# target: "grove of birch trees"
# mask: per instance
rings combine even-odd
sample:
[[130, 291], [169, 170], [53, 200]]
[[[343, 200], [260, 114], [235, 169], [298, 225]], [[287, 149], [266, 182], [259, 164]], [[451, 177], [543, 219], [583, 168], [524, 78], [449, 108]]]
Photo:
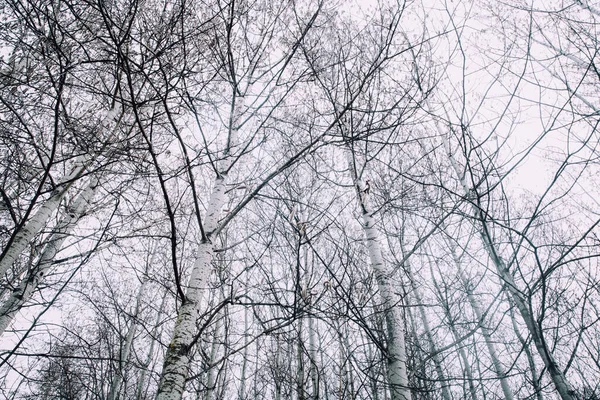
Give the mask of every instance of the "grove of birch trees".
[[359, 399], [372, 400], [533, 399], [600, 400], [600, 4], [589, 0], [450, 1], [446, 0], [0, 0], [0, 398], [90, 400]]

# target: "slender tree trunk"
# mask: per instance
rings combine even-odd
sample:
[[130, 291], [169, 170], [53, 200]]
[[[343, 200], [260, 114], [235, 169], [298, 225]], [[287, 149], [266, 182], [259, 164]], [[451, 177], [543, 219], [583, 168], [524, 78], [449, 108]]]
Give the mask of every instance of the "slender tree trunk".
[[310, 360], [309, 372], [310, 380], [311, 378], [312, 399], [319, 399], [319, 379], [318, 372], [316, 368], [317, 358], [317, 351], [315, 333], [314, 323], [314, 319], [309, 315], [308, 320], [309, 349], [309, 362]]
[[352, 400], [356, 399], [357, 395], [355, 387], [354, 373], [352, 363], [352, 352], [350, 349], [348, 338], [348, 332], [345, 333], [342, 339], [344, 344], [345, 350], [345, 361], [346, 375], [348, 380], [349, 394], [348, 399]]
[[[238, 394], [238, 399], [243, 400], [247, 399], [245, 393], [246, 389], [245, 385], [248, 360], [248, 337], [249, 323], [248, 318], [249, 312], [247, 306], [244, 310], [244, 345], [242, 367], [240, 381], [240, 386]], [[246, 279], [246, 287], [248, 287], [248, 279]]]
[[348, 379], [346, 365], [348, 359], [345, 356], [346, 350], [345, 345], [342, 338], [341, 326], [339, 323], [337, 332], [339, 348], [339, 381], [338, 396], [338, 400], [345, 399], [344, 394], [348, 385]]
[[[377, 374], [372, 371], [369, 371], [370, 384], [371, 388], [371, 396], [373, 400], [379, 400], [379, 388], [377, 382]], [[366, 346], [368, 354], [368, 360], [374, 360], [373, 353], [373, 345], [369, 340], [365, 341], [363, 337], [363, 346]]]
[[[479, 231], [486, 250], [498, 273], [510, 298], [511, 298], [525, 323], [535, 345], [553, 382], [556, 389], [562, 400], [575, 400], [573, 391], [561, 368], [557, 363], [552, 353], [546, 344], [541, 328], [538, 324], [521, 292], [520, 292], [512, 275], [508, 269], [493, 241], [485, 216], [480, 207], [473, 203], [473, 213], [474, 218], [480, 225]], [[452, 165], [462, 185], [466, 198], [470, 201], [475, 201], [472, 191], [460, 170], [450, 150], [449, 141], [447, 151]]]
[[278, 338], [276, 338], [276, 353], [276, 363], [274, 385], [275, 392], [274, 399], [277, 400], [281, 400], [281, 389], [282, 383], [281, 379], [282, 373], [280, 368], [283, 368], [283, 363], [281, 359], [281, 346]]
[[[259, 363], [259, 347], [258, 342], [256, 342], [255, 351], [255, 366], [253, 384], [253, 398], [254, 400], [258, 399], [258, 380], [260, 376], [259, 372], [261, 368], [261, 366]], [[264, 398], [264, 393], [262, 397]]]
[[203, 224], [206, 237], [201, 240], [197, 253], [197, 257], [188, 283], [184, 301], [180, 308], [172, 339], [166, 354], [157, 396], [157, 400], [178, 400], [182, 397], [188, 372], [190, 346], [196, 331], [196, 321], [199, 315], [199, 307], [210, 275], [211, 265], [214, 255], [213, 233], [217, 228], [221, 212], [228, 199], [226, 186], [229, 170], [235, 159], [233, 152], [237, 145], [237, 134], [244, 101], [244, 97], [237, 97], [232, 106], [232, 112], [229, 133], [228, 144], [212, 190]]
[[[147, 357], [142, 366], [136, 392], [136, 400], [142, 400], [146, 398], [144, 391], [145, 391], [146, 379], [148, 369], [152, 361], [154, 354], [154, 349], [156, 340], [152, 339], [151, 342]], [[152, 333], [152, 337], [156, 337], [159, 331], [158, 327], [163, 313], [166, 300], [167, 296], [165, 294], [162, 298], [161, 302], [155, 321], [154, 327]]]
[[402, 301], [396, 292], [392, 277], [394, 271], [384, 263], [378, 241], [373, 216], [366, 211], [362, 215], [369, 254], [382, 300], [387, 329], [388, 341], [388, 376], [392, 400], [411, 400], [411, 395], [408, 380], [404, 327], [404, 319], [400, 305]]
[[460, 280], [466, 291], [468, 300], [480, 325], [480, 329], [490, 356], [494, 370], [499, 379], [502, 390], [506, 400], [514, 400], [514, 395], [506, 377], [506, 373], [502, 364], [498, 356], [498, 353], [492, 338], [492, 331], [487, 324], [478, 300], [476, 297], [471, 284], [467, 278], [461, 266], [461, 262], [458, 258], [454, 249], [450, 249], [455, 262]]
[[303, 332], [303, 318], [298, 318], [298, 326], [297, 349], [296, 347], [297, 353], [296, 357], [297, 359], [296, 388], [297, 388], [297, 400], [305, 400], [305, 394], [304, 381], [305, 373], [303, 355], [303, 340], [302, 336]]
[[356, 191], [357, 199], [362, 215], [364, 233], [371, 266], [375, 276], [381, 299], [386, 323], [388, 344], [387, 349], [388, 378], [392, 400], [411, 400], [411, 394], [409, 386], [407, 367], [407, 356], [404, 329], [405, 323], [401, 305], [401, 299], [398, 293], [397, 283], [393, 278], [394, 272], [392, 268], [384, 262], [373, 215], [370, 211], [367, 200], [369, 190], [359, 181], [351, 154], [349, 154], [349, 166]]
[[19, 284], [5, 302], [0, 309], [0, 335], [2, 335], [15, 316], [26, 302], [30, 299], [34, 291], [47, 274], [54, 261], [55, 257], [70, 234], [77, 221], [85, 212], [95, 193], [98, 183], [97, 178], [92, 178], [87, 187], [78, 195], [59, 220], [58, 225], [48, 239], [45, 247], [36, 265]]
[[216, 389], [217, 395], [216, 400], [224, 400], [227, 389], [228, 383], [228, 377], [229, 369], [227, 365], [229, 359], [230, 358], [226, 357], [223, 362], [223, 367], [219, 370], [219, 374], [217, 378], [218, 387]]
[[[72, 169], [67, 175], [63, 177], [62, 181], [53, 191], [48, 199], [40, 206], [36, 212], [21, 228], [0, 255], [0, 278], [2, 278], [35, 236], [46, 226], [48, 221], [52, 215], [58, 208], [61, 201], [72, 186], [85, 172], [89, 167], [91, 163], [98, 155], [98, 153], [90, 153], [77, 157]], [[116, 104], [106, 114], [100, 123], [103, 128], [112, 125], [114, 121], [116, 125], [107, 139], [105, 146], [111, 142], [118, 129], [120, 122], [118, 115], [119, 109]]]
[[[476, 389], [474, 384], [474, 380], [471, 366], [468, 359], [463, 346], [459, 344], [458, 347], [459, 356], [461, 357], [464, 366], [463, 369], [465, 373], [466, 377], [468, 381], [469, 393], [472, 400], [478, 400]], [[460, 336], [457, 331], [456, 328], [452, 322], [450, 322], [449, 327], [454, 341], [458, 342], [460, 340]], [[451, 317], [449, 314], [448, 316], [449, 320]], [[445, 306], [446, 311], [448, 311]]]
[[514, 306], [510, 300], [510, 297], [506, 296], [511, 304], [511, 307], [509, 311], [510, 316], [514, 332], [522, 346], [527, 358], [529, 365], [531, 373], [532, 384], [536, 395], [537, 400], [544, 400], [542, 389], [540, 386], [540, 382], [537, 373], [535, 361], [531, 352], [530, 345], [521, 334], [514, 314]]
[[[446, 301], [442, 302], [442, 307], [444, 311], [453, 340], [457, 343], [457, 349], [463, 363], [463, 370], [468, 382], [469, 392], [471, 400], [476, 400], [478, 399], [473, 377], [472, 368], [469, 361], [463, 346], [460, 344], [460, 336], [454, 324], [454, 318], [451, 314], [450, 307], [446, 297]], [[442, 295], [442, 291], [439, 286], [437, 281], [435, 278], [432, 266], [432, 262], [430, 259], [430, 268], [433, 284], [440, 298], [444, 298]]]
[[417, 304], [417, 306], [426, 335], [432, 357], [438, 378], [440, 382], [442, 393], [442, 398], [445, 400], [451, 400], [451, 396], [447, 386], [447, 380], [443, 371], [442, 363], [436, 348], [434, 339], [426, 312], [423, 304], [423, 300], [414, 278], [409, 261], [404, 264]]
[[138, 326], [138, 321], [142, 298], [148, 281], [145, 277], [138, 291], [136, 298], [136, 303], [130, 328], [127, 335], [124, 346], [120, 355], [119, 368], [112, 383], [111, 388], [108, 395], [107, 400], [114, 400], [118, 399], [118, 395], [119, 389], [123, 380], [126, 366], [128, 364], [134, 337]]
[[217, 356], [218, 346], [218, 338], [221, 334], [222, 319], [220, 317], [216, 322], [213, 334], [213, 341], [211, 345], [210, 357], [209, 362], [209, 367], [208, 371], [206, 375], [206, 383], [205, 381], [206, 390], [204, 400], [209, 400], [213, 397], [213, 393], [216, 387], [217, 381], [217, 377], [215, 377], [215, 367], [211, 364], [213, 364]]

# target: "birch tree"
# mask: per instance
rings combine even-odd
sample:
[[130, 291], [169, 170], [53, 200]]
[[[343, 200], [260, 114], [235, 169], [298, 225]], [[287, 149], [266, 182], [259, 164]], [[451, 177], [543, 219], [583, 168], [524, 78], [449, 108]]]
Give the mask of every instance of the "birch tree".
[[[221, 213], [228, 200], [228, 179], [233, 167], [243, 170], [243, 162], [245, 154], [259, 135], [262, 122], [255, 133], [241, 135], [239, 131], [243, 128], [250, 113], [269, 108], [264, 118], [269, 117], [297, 83], [298, 76], [285, 76], [300, 42], [318, 15], [321, 5], [317, 4], [316, 10], [311, 7], [306, 22], [301, 20], [291, 33], [294, 38], [288, 48], [283, 51], [283, 56], [271, 64], [264, 52], [273, 46], [272, 41], [284, 21], [284, 9], [268, 10], [267, 4], [257, 4], [254, 10], [244, 4], [230, 3], [227, 8], [219, 10], [216, 15], [219, 25], [215, 26], [215, 54], [224, 64], [216, 71], [227, 76], [225, 88], [231, 93], [226, 121], [226, 140], [217, 157], [211, 161], [215, 177], [204, 216], [198, 215], [201, 235], [197, 252], [197, 258], [188, 282], [171, 342], [166, 356], [158, 394], [159, 399], [179, 399], [183, 393], [189, 360], [188, 352], [195, 336], [195, 323], [199, 315], [199, 309], [209, 276], [214, 253], [214, 241], [216, 236], [237, 213], [275, 176], [290, 165], [314, 144], [310, 142], [305, 148], [282, 165], [278, 166], [244, 199], [230, 213], [223, 221]], [[258, 24], [258, 29], [265, 29], [268, 41], [247, 37], [244, 29], [249, 29], [254, 21], [249, 16], [259, 12], [267, 18], [262, 26]], [[282, 93], [274, 92], [282, 78], [290, 82]], [[249, 53], [239, 52], [237, 47], [246, 45]]]

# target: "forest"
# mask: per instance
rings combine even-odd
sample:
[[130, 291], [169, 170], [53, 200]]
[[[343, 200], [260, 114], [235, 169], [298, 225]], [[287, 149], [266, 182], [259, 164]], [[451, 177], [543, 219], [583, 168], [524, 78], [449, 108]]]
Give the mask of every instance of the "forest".
[[495, 400], [600, 400], [600, 1], [571, 0], [0, 0], [0, 399], [131, 400], [283, 400]]

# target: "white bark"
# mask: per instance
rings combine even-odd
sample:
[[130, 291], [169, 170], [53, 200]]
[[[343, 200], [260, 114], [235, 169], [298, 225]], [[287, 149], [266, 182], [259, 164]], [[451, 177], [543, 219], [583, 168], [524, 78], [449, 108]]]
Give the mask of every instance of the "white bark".
[[[9, 248], [6, 249], [0, 263], [0, 279], [4, 275], [15, 262], [31, 241], [46, 225], [53, 213], [57, 210], [60, 203], [75, 181], [81, 177], [98, 154], [93, 153], [82, 155], [77, 158], [71, 171], [62, 179], [62, 183], [57, 185], [56, 189], [52, 192], [49, 198], [40, 206], [36, 212], [24, 225], [16, 235]], [[118, 112], [117, 105], [110, 109], [101, 121], [101, 127], [109, 125], [116, 119]], [[118, 120], [116, 125], [106, 142], [110, 142], [112, 138], [118, 129]]]
[[[489, 228], [485, 216], [481, 210], [477, 205], [473, 204], [473, 217], [480, 225], [480, 234], [485, 248], [499, 276], [503, 282], [508, 294], [515, 305], [526, 325], [536, 348], [553, 382], [556, 389], [562, 400], [574, 400], [574, 392], [566, 378], [561, 367], [559, 367], [552, 353], [546, 345], [540, 327], [538, 327], [536, 319], [532, 314], [522, 294], [516, 285], [513, 276], [508, 269], [498, 250], [493, 242]], [[447, 143], [447, 150], [451, 164], [460, 181], [467, 199], [472, 200], [471, 190], [465, 178], [465, 175], [461, 173], [451, 151], [449, 141]]]
[[392, 400], [411, 400], [411, 394], [408, 380], [406, 347], [404, 330], [405, 324], [401, 306], [401, 298], [394, 289], [397, 284], [393, 278], [394, 270], [384, 262], [374, 219], [367, 201], [368, 193], [357, 177], [350, 149], [348, 149], [349, 167], [357, 194], [357, 198], [362, 215], [364, 233], [371, 266], [375, 276], [381, 299], [385, 317], [388, 343], [387, 350], [388, 378]]
[[214, 249], [212, 233], [217, 229], [222, 210], [228, 199], [226, 191], [227, 176], [235, 158], [234, 151], [237, 146], [239, 125], [244, 104], [244, 97], [237, 97], [236, 103], [232, 110], [228, 142], [221, 165], [214, 183], [203, 224], [206, 237], [199, 245], [196, 259], [185, 294], [185, 300], [180, 308], [172, 339], [166, 354], [157, 396], [157, 400], [178, 400], [182, 397], [188, 372], [190, 345], [196, 332], [196, 321], [199, 315], [199, 307], [210, 275], [211, 265], [214, 255]]
[[218, 348], [218, 338], [220, 334], [222, 319], [219, 318], [216, 323], [213, 334], [213, 341], [211, 347], [210, 357], [209, 364], [209, 369], [206, 375], [206, 380], [205, 384], [207, 389], [205, 393], [204, 400], [210, 400], [215, 389], [216, 385], [215, 369], [212, 365], [216, 359]]
[[[460, 343], [460, 336], [453, 322], [454, 319], [450, 311], [450, 307], [447, 301], [444, 301], [443, 307], [453, 339], [458, 344], [457, 349], [463, 363], [463, 369], [468, 383], [471, 400], [478, 400], [476, 389], [474, 385], [474, 380], [471, 365], [464, 349], [464, 347]], [[434, 274], [432, 266], [433, 262], [430, 259], [430, 269], [433, 283], [438, 294], [441, 297], [443, 293], [438, 284]]]
[[275, 367], [276, 374], [274, 384], [274, 388], [275, 392], [274, 399], [277, 400], [281, 400], [281, 390], [282, 382], [280, 378], [281, 376], [281, 371], [283, 368], [283, 362], [281, 359], [281, 346], [279, 338], [274, 336], [276, 341], [276, 352], [275, 363], [276, 369]]
[[[472, 400], [478, 400], [476, 389], [474, 385], [474, 380], [471, 366], [463, 346], [459, 344], [457, 347], [460, 356], [463, 362], [463, 367], [467, 381], [468, 379], [469, 392]], [[460, 340], [460, 336], [457, 331], [453, 323], [449, 325], [454, 341], [458, 342]]]
[[451, 251], [457, 268], [460, 280], [466, 291], [468, 300], [480, 325], [480, 329], [490, 356], [494, 370], [499, 379], [502, 390], [506, 400], [514, 400], [514, 395], [506, 377], [506, 373], [502, 364], [499, 359], [495, 345], [492, 339], [492, 331], [484, 320], [485, 318], [478, 300], [475, 295], [470, 283], [465, 274], [461, 266], [461, 263], [453, 249]]
[[435, 345], [435, 341], [423, 303], [423, 299], [414, 279], [410, 265], [407, 261], [404, 266], [408, 275], [417, 304], [418, 309], [425, 332], [436, 371], [442, 390], [442, 398], [445, 400], [451, 400], [451, 396], [447, 386], [447, 381], [444, 374], [441, 361]]
[[404, 329], [404, 318], [402, 314], [400, 297], [394, 290], [393, 269], [384, 264], [373, 217], [366, 209], [363, 213], [363, 223], [370, 260], [375, 276], [382, 301], [386, 323], [388, 339], [388, 376], [392, 400], [410, 400], [411, 396], [408, 381], [408, 376], [406, 364], [407, 360]]
[[33, 293], [39, 284], [44, 278], [52, 265], [55, 257], [68, 237], [76, 222], [85, 212], [95, 193], [98, 183], [97, 178], [92, 178], [88, 185], [76, 198], [70, 206], [66, 209], [53, 233], [49, 237], [42, 253], [36, 265], [19, 284], [5, 302], [0, 309], [0, 335], [2, 335], [13, 319], [23, 306], [31, 297]]
[[340, 400], [345, 399], [344, 395], [347, 391], [350, 393], [348, 397], [352, 398], [352, 389], [346, 389], [349, 387], [354, 386], [349, 383], [352, 381], [351, 373], [351, 369], [348, 369], [347, 365], [349, 362], [349, 350], [346, 345], [346, 342], [343, 340], [344, 332], [342, 332], [342, 328], [341, 324], [337, 324], [337, 335], [339, 347], [339, 370], [338, 374], [339, 378], [338, 399]]
[[[146, 380], [148, 369], [153, 359], [156, 340], [152, 339], [151, 342], [147, 357], [142, 366], [136, 392], [136, 400], [142, 400], [146, 397], [144, 392], [146, 384]], [[152, 338], [157, 337], [159, 329], [158, 329], [163, 312], [167, 296], [163, 295], [156, 317], [152, 334]]]
[[345, 366], [346, 374], [348, 385], [349, 390], [348, 391], [348, 399], [352, 400], [356, 399], [356, 393], [354, 380], [354, 376], [352, 362], [352, 357], [353, 355], [349, 344], [348, 337], [348, 330], [340, 340], [343, 340], [345, 351]]
[[[248, 334], [249, 326], [249, 310], [247, 306], [244, 310], [244, 348], [243, 355], [242, 368], [240, 382], [240, 386], [238, 394], [238, 399], [242, 400], [246, 399], [246, 394], [245, 396], [246, 388], [246, 379], [248, 360], [248, 354], [249, 338]], [[244, 286], [248, 287], [248, 278], [246, 278], [246, 285]]]
[[138, 291], [136, 298], [136, 302], [130, 328], [129, 329], [120, 357], [119, 364], [119, 369], [116, 373], [114, 378], [108, 395], [107, 400], [116, 400], [118, 397], [118, 392], [122, 382], [126, 366], [128, 364], [134, 337], [138, 326], [138, 319], [141, 306], [142, 297], [146, 286], [147, 286], [148, 280], [144, 279]]
[[365, 192], [357, 178], [351, 163], [350, 163], [354, 184], [357, 190], [357, 196], [362, 213], [363, 225], [371, 267], [374, 273], [382, 302], [386, 324], [388, 343], [387, 352], [388, 378], [392, 400], [411, 400], [411, 394], [409, 386], [407, 367], [407, 358], [404, 329], [405, 323], [401, 307], [401, 298], [394, 289], [393, 275], [394, 271], [384, 262], [373, 217], [365, 200], [367, 196]]
[[297, 362], [296, 382], [297, 394], [297, 400], [305, 400], [304, 375], [303, 345], [302, 333], [303, 331], [303, 319], [299, 317], [298, 322], [298, 339], [296, 344], [297, 356], [296, 354]]
[[317, 360], [316, 356], [317, 352], [316, 343], [314, 323], [314, 318], [310, 317], [307, 317], [308, 321], [309, 348], [309, 375], [311, 380], [312, 388], [312, 399], [319, 399], [319, 379], [318, 372], [315, 366]]
[[[513, 328], [514, 331], [527, 357], [529, 365], [532, 378], [532, 382], [535, 393], [538, 400], [544, 400], [542, 389], [540, 386], [539, 378], [537, 374], [537, 368], [533, 356], [531, 352], [530, 345], [521, 334], [515, 317], [513, 307], [511, 302], [510, 316]], [[507, 296], [509, 301], [510, 303], [510, 297]]]

